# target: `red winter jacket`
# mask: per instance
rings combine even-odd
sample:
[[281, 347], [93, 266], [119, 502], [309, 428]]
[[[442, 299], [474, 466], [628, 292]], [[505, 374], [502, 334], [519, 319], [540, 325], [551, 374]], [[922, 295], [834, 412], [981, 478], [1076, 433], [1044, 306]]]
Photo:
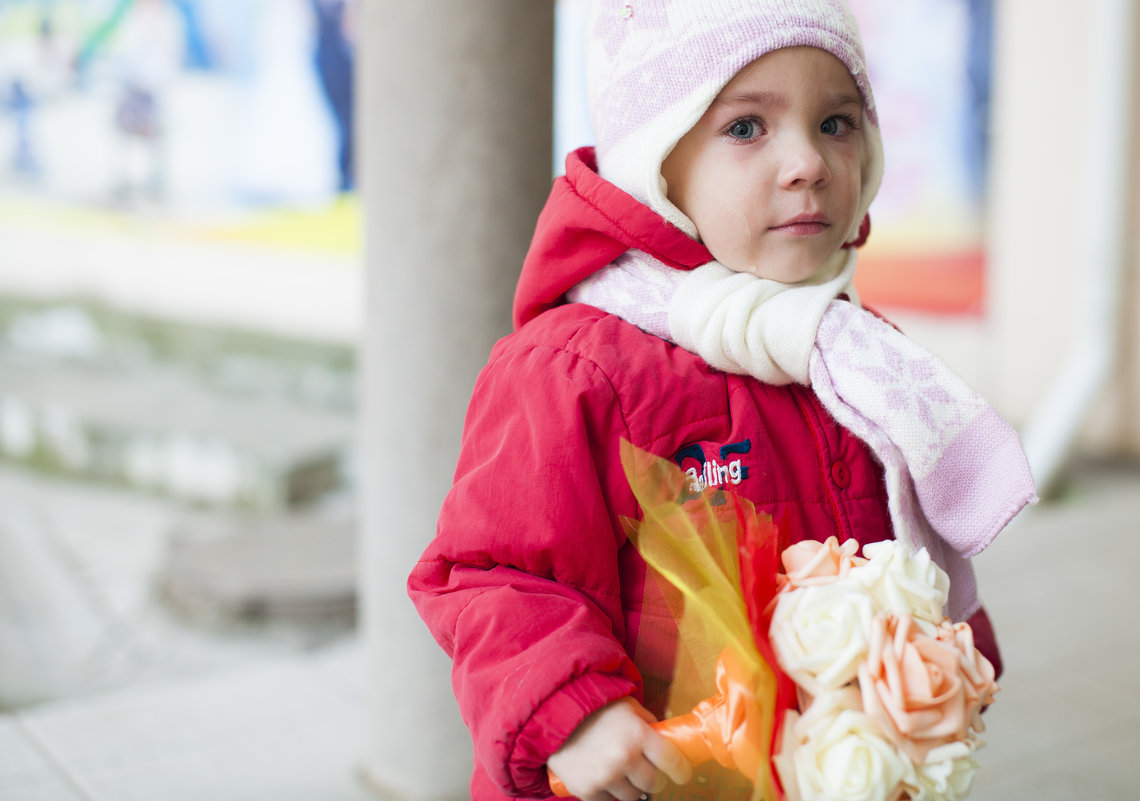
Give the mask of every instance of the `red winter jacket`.
[[[660, 715], [675, 650], [675, 626], [669, 607], [644, 597], [645, 564], [624, 536], [620, 519], [641, 517], [618, 458], [621, 439], [694, 469], [781, 520], [789, 542], [804, 538], [874, 541], [892, 537], [881, 470], [865, 445], [832, 420], [808, 388], [772, 385], [711, 369], [701, 358], [594, 307], [560, 302], [564, 292], [629, 248], [643, 249], [678, 269], [690, 269], [712, 258], [701, 245], [595, 173], [589, 149], [571, 155], [542, 215], [515, 294], [515, 332], [497, 343], [477, 383], [470, 403], [454, 485], [441, 510], [436, 537], [408, 580], [411, 598], [438, 641], [454, 660], [453, 687], [476, 748], [471, 798], [546, 797], [549, 793], [544, 764], [588, 714], [614, 700], [632, 694]], [[997, 653], [983, 612], [972, 621], [983, 649], [996, 663]]]

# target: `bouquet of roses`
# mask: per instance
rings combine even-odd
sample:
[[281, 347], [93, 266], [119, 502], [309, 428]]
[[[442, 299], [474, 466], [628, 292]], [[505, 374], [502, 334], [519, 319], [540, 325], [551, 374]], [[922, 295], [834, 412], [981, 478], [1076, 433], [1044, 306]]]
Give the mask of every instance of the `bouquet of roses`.
[[[952, 623], [942, 615], [950, 581], [924, 550], [911, 554], [902, 543], [888, 541], [866, 545], [860, 558], [856, 541], [799, 542], [779, 552], [777, 526], [740, 497], [694, 484], [675, 465], [623, 442], [622, 463], [645, 518], [628, 526], [629, 537], [654, 572], [685, 598], [678, 620], [679, 652], [717, 654], [710, 676], [674, 675], [675, 712], [654, 727], [671, 739], [694, 765], [711, 760], [741, 773], [754, 783], [753, 799], [800, 801], [959, 801], [969, 793], [982, 724], [980, 714], [997, 690], [992, 665], [975, 649], [969, 625]], [[550, 782], [555, 795], [569, 795], [553, 773]]]
[[901, 543], [891, 541], [864, 545], [862, 559], [856, 555], [857, 542], [840, 544], [833, 537], [824, 543], [800, 542], [781, 554], [785, 570], [768, 631], [781, 668], [798, 686], [801, 712], [787, 713], [775, 765], [787, 797], [792, 800], [865, 801], [959, 801], [967, 796], [977, 764], [973, 758], [983, 726], [980, 713], [997, 692], [992, 665], [975, 649], [971, 630], [965, 623], [953, 624], [942, 615], [950, 582], [924, 549], [912, 555]]

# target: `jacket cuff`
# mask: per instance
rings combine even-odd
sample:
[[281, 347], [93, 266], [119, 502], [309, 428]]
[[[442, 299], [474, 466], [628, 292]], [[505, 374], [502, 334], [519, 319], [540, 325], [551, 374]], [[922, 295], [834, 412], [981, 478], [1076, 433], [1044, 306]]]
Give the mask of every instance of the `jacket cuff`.
[[552, 693], [535, 711], [518, 733], [508, 760], [511, 787], [508, 792], [513, 796], [546, 798], [551, 795], [545, 766], [549, 756], [559, 749], [583, 721], [594, 712], [612, 702], [630, 696], [637, 698], [640, 694], [639, 682], [632, 663], [628, 663], [622, 674], [589, 673], [572, 679]]

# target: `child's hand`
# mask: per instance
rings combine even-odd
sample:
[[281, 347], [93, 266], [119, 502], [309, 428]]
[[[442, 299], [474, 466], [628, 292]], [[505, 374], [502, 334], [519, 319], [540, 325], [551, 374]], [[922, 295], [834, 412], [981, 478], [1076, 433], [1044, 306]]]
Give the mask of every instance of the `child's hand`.
[[665, 775], [679, 785], [688, 782], [692, 774], [691, 765], [677, 747], [650, 727], [656, 718], [631, 698], [623, 698], [600, 709], [586, 719], [556, 753], [549, 758], [548, 766], [562, 781], [568, 790], [583, 801], [636, 801], [641, 794], [656, 792], [665, 787]]

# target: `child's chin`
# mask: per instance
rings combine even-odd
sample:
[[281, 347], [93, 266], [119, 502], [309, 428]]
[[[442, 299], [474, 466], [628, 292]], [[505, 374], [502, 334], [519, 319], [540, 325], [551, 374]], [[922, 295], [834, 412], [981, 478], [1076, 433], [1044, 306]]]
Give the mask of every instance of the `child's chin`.
[[821, 265], [787, 264], [780, 264], [770, 262], [736, 265], [724, 263], [726, 267], [734, 272], [747, 273], [759, 278], [786, 284], [800, 284], [810, 281], [819, 271]]

